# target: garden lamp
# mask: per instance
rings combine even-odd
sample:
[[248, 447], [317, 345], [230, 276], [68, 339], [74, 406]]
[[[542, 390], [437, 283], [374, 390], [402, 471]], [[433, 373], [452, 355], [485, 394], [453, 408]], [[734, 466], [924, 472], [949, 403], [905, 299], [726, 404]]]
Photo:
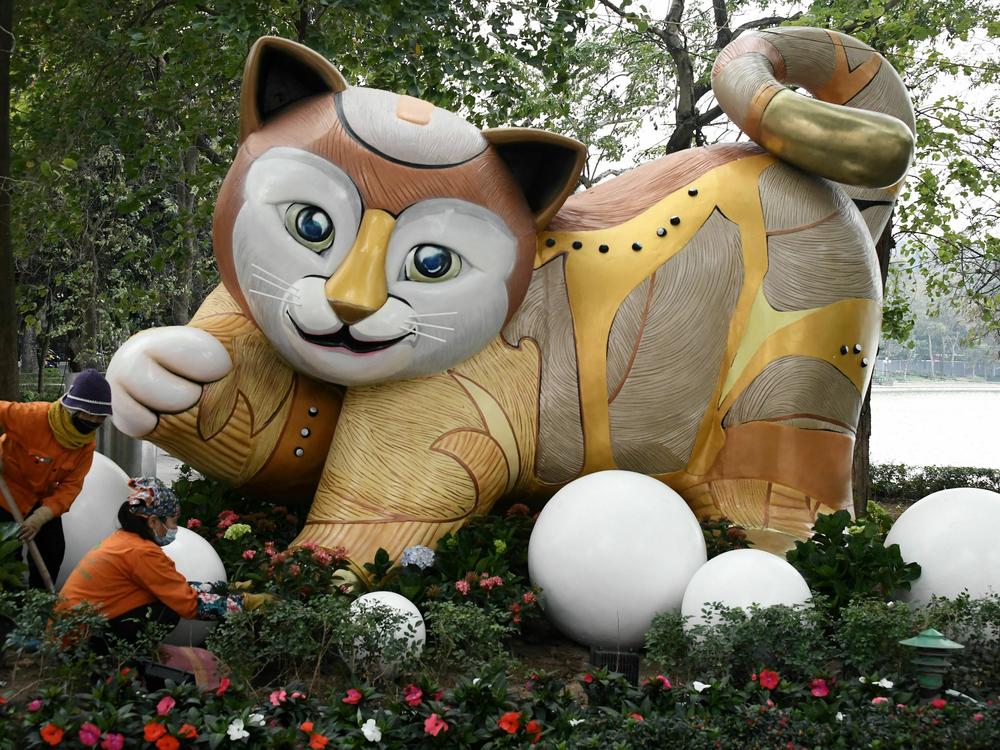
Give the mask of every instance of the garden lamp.
[[950, 665], [950, 651], [964, 649], [963, 645], [949, 640], [942, 633], [930, 627], [914, 637], [900, 641], [898, 644], [918, 650], [911, 662], [916, 666], [918, 683], [922, 691], [928, 694], [939, 693], [943, 683], [943, 677]]

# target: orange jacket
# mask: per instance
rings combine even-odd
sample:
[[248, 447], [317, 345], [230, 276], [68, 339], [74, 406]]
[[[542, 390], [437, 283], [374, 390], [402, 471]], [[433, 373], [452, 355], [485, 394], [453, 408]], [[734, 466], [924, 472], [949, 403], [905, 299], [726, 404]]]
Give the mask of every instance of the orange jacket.
[[66, 581], [60, 593], [63, 599], [60, 609], [68, 609], [85, 601], [95, 606], [110, 620], [140, 606], [160, 601], [182, 617], [192, 619], [196, 617], [198, 609], [198, 595], [176, 568], [174, 563], [158, 545], [135, 534], [118, 529], [86, 554]]
[[24, 403], [0, 401], [0, 427], [7, 433], [0, 439], [3, 461], [3, 476], [22, 514], [26, 515], [40, 502], [51, 509], [56, 518], [67, 511], [80, 492], [85, 477], [91, 466], [95, 447], [94, 440], [80, 449], [70, 450], [58, 443], [48, 423], [49, 402]]

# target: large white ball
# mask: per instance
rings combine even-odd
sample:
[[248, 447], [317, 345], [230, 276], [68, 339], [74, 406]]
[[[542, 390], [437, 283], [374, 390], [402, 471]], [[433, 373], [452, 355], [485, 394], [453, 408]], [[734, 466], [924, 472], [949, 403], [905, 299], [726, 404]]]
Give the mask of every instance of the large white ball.
[[640, 473], [612, 470], [587, 475], [571, 482], [557, 492], [540, 513], [529, 542], [528, 562], [531, 581], [542, 589], [543, 606], [551, 622], [570, 638], [592, 647], [631, 648], [640, 646], [655, 614], [679, 610], [685, 589], [696, 570], [706, 562], [706, 547], [701, 526], [683, 499], [665, 484]]
[[955, 488], [932, 493], [911, 506], [896, 521], [886, 538], [885, 545], [898, 544], [904, 562], [917, 562], [922, 568], [921, 576], [912, 583], [909, 591], [900, 591], [898, 596], [905, 601], [922, 604], [928, 603], [932, 596], [954, 597], [966, 590], [973, 598], [1000, 592], [1000, 546], [997, 542], [997, 532], [1000, 527], [1000, 494], [985, 489]]
[[776, 555], [759, 550], [742, 549], [729, 551], [710, 560], [695, 573], [688, 585], [682, 601], [681, 614], [689, 619], [686, 627], [693, 627], [707, 622], [702, 610], [708, 605], [719, 603], [728, 608], [739, 608], [749, 612], [752, 606], [767, 607], [777, 605], [793, 606], [806, 603], [810, 599], [811, 593], [804, 578], [791, 564]]
[[[405, 641], [410, 654], [415, 658], [421, 654], [426, 641], [426, 629], [424, 620], [419, 610], [413, 602], [398, 593], [386, 591], [375, 591], [359, 596], [351, 605], [350, 609], [353, 615], [358, 615], [366, 611], [384, 610], [393, 615], [399, 615], [399, 621], [392, 632], [380, 632], [375, 634], [377, 642], [372, 648], [378, 648], [380, 644], [387, 644], [390, 640]], [[360, 637], [356, 651], [358, 657], [363, 660], [369, 657], [368, 651], [360, 642]], [[394, 665], [388, 664], [388, 668], [391, 672]], [[373, 654], [373, 658], [377, 658], [381, 661], [381, 657]]]
[[[227, 575], [222, 560], [209, 542], [188, 528], [178, 527], [176, 539], [161, 549], [173, 560], [177, 569], [188, 581], [207, 582], [227, 582]], [[201, 646], [216, 623], [206, 621], [182, 619], [178, 626], [163, 640], [168, 644], [180, 646]]]
[[55, 582], [56, 588], [60, 589], [72, 571], [87, 552], [118, 528], [117, 511], [132, 491], [128, 486], [129, 477], [118, 465], [104, 455], [95, 452], [91, 468], [85, 477], [81, 490], [69, 509], [62, 517], [63, 529], [66, 542], [65, 555]]

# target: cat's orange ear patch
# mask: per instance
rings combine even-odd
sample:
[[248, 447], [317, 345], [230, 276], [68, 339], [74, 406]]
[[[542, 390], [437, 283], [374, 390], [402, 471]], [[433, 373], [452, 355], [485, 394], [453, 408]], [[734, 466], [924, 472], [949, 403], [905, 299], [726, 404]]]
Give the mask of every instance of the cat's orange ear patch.
[[575, 190], [587, 156], [586, 146], [571, 138], [531, 128], [496, 128], [482, 131], [483, 135], [504, 162], [520, 187], [535, 218], [535, 224], [538, 229], [544, 229], [564, 202]]
[[251, 49], [244, 68], [240, 105], [240, 142], [261, 127], [280, 110], [305, 98], [322, 93], [338, 93], [349, 87], [341, 73], [323, 56], [300, 44], [280, 37], [264, 36], [257, 40]]

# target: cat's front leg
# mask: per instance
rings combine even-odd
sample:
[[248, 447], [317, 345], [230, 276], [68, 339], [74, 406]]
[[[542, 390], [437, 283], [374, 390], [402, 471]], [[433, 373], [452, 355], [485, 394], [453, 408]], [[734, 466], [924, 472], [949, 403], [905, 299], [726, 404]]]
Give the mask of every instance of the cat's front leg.
[[232, 371], [232, 360], [223, 344], [205, 330], [187, 326], [172, 326], [143, 331], [133, 336], [115, 353], [108, 367], [107, 378], [111, 385], [115, 427], [126, 434], [139, 439], [147, 435], [157, 427], [160, 414], [184, 412], [194, 406], [201, 398], [204, 384], [218, 380]]

